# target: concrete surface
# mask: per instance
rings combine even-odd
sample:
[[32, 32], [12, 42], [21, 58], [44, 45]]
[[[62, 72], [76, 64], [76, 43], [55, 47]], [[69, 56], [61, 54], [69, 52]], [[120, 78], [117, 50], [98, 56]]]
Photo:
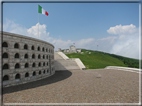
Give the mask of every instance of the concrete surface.
[[118, 103], [116, 104], [123, 103], [138, 103], [139, 101], [139, 74], [134, 72], [116, 70], [112, 69], [98, 69], [94, 70], [82, 70], [56, 71], [54, 75], [50, 77], [34, 82], [28, 83], [23, 85], [19, 85], [14, 87], [3, 88], [3, 101], [5, 104], [8, 103], [60, 103]]
[[62, 56], [57, 53], [59, 52], [55, 52], [54, 55], [54, 60], [55, 58], [54, 64], [55, 70], [58, 71], [63, 70], [67, 70], [80, 69], [76, 62], [73, 60], [70, 59], [66, 60], [62, 58], [64, 57], [60, 57]]
[[75, 61], [80, 68], [81, 70], [85, 70], [86, 68], [82, 62], [79, 58], [75, 58]]
[[55, 52], [58, 54], [64, 59], [66, 60], [69, 59], [63, 52]]
[[141, 69], [135, 68], [126, 67], [114, 66], [108, 66], [104, 69], [110, 69], [123, 70], [127, 71], [131, 72], [129, 71], [133, 72], [133, 71], [138, 73], [142, 70]]
[[54, 55], [55, 63], [54, 61], [55, 66], [55, 70], [57, 71], [62, 70], [68, 70], [79, 69], [83, 70], [81, 69], [86, 69], [86, 68], [79, 58], [69, 58], [62, 52], [55, 52]]

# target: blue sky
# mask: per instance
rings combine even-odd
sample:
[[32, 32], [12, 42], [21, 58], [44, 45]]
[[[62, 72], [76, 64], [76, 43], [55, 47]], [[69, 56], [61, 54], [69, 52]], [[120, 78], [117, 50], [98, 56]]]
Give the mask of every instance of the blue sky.
[[[131, 43], [135, 43], [135, 41], [131, 41], [130, 37], [131, 38], [135, 37], [139, 39], [137, 35], [138, 35], [139, 21], [139, 3], [4, 3], [3, 6], [3, 22], [4, 30], [10, 32], [18, 33], [20, 34], [27, 34], [28, 29], [32, 30], [37, 27], [38, 19], [39, 17], [39, 22], [41, 26], [41, 34], [44, 34], [39, 36], [38, 37], [38, 39], [46, 40], [51, 43], [55, 45], [55, 49], [62, 48], [68, 48], [71, 44], [75, 43], [77, 47], [96, 50], [96, 45], [100, 45], [99, 48], [100, 51], [103, 51], [116, 54], [123, 55], [124, 53], [122, 52], [124, 48], [121, 47], [121, 50], [112, 50], [115, 48], [115, 44], [118, 49], [119, 44], [121, 45], [126, 42]], [[42, 6], [49, 14], [49, 16], [41, 15], [43, 14], [38, 14], [37, 10], [38, 8], [38, 4]], [[128, 55], [126, 56], [137, 58], [139, 57], [138, 51], [136, 51], [135, 56], [131, 54], [130, 56]], [[23, 29], [24, 33], [20, 31], [16, 30], [16, 25], [21, 31], [23, 27]], [[33, 37], [37, 37], [33, 32], [29, 36]], [[128, 44], [123, 44], [129, 49]], [[132, 33], [128, 32], [133, 29]], [[121, 36], [126, 35], [125, 38]], [[129, 37], [127, 35], [134, 35]], [[114, 34], [114, 30], [116, 31]], [[127, 50], [126, 53], [128, 53]], [[126, 40], [128, 41], [123, 41]]]

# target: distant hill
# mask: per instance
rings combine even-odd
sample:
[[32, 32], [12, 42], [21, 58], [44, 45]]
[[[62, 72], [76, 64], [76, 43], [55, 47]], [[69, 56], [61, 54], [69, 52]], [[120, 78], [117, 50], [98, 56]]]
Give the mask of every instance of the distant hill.
[[91, 69], [104, 68], [107, 66], [122, 66], [126, 67], [139, 68], [139, 61], [138, 59], [134, 59], [121, 56], [113, 54], [105, 53], [106, 52], [94, 51], [90, 50], [82, 49], [81, 53], [75, 53], [65, 54], [70, 58], [80, 58], [80, 59], [86, 67], [87, 69]]

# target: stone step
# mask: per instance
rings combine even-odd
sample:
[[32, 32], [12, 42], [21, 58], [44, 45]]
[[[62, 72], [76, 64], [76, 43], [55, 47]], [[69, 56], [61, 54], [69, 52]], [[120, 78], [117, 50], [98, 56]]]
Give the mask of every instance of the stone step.
[[57, 60], [59, 59], [63, 59], [56, 51], [54, 54], [54, 59]]
[[55, 68], [56, 71], [61, 70], [67, 70], [80, 69], [76, 62], [75, 61], [70, 59], [66, 60], [62, 58], [59, 54], [55, 52], [54, 54], [55, 56], [54, 55], [55, 59], [55, 60], [54, 64]]

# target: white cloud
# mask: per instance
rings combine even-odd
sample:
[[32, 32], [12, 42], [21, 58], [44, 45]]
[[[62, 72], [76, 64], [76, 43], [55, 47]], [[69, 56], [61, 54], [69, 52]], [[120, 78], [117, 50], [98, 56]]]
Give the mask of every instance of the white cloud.
[[[15, 33], [20, 34], [27, 36], [33, 37], [36, 38], [52, 43], [55, 47], [56, 50], [58, 50], [58, 48], [70, 48], [68, 47], [74, 43], [75, 43], [77, 47], [80, 47], [85, 48], [89, 46], [93, 41], [94, 40], [93, 38], [81, 39], [76, 41], [68, 40], [62, 40], [61, 38], [57, 39], [59, 38], [52, 38], [54, 37], [50, 36], [50, 32], [47, 32], [47, 28], [45, 24], [42, 24], [42, 25], [38, 23], [29, 28], [26, 28], [18, 24], [17, 24], [13, 21], [7, 19], [3, 26], [4, 31]], [[38, 31], [39, 28], [39, 33]]]
[[8, 32], [20, 34], [25, 35], [27, 35], [27, 29], [24, 27], [18, 24], [17, 24], [13, 21], [6, 19], [6, 23], [4, 23], [3, 28], [4, 31], [8, 31]]
[[91, 46], [94, 42], [94, 38], [88, 38], [86, 39], [81, 39], [77, 41], [75, 41], [76, 46], [81, 48], [86, 47], [87, 48], [91, 48], [93, 46]]
[[36, 25], [31, 27], [32, 28], [27, 29], [28, 34], [31, 35], [35, 36], [36, 38], [40, 38], [42, 36], [47, 36], [45, 35], [49, 36], [49, 32], [46, 31], [46, 25], [44, 24], [42, 25], [38, 23]]
[[113, 27], [110, 27], [109, 30], [106, 31], [111, 34], [116, 34], [118, 35], [117, 38], [114, 43], [111, 50], [110, 51], [111, 53], [118, 54], [124, 56], [133, 58], [137, 58], [138, 60], [139, 56], [139, 34], [138, 29], [135, 25], [131, 24], [130, 25], [126, 25], [122, 26], [123, 25], [117, 25]]
[[65, 49], [69, 48], [69, 46], [73, 44], [73, 41], [69, 40], [65, 40], [67, 41], [61, 39], [51, 38], [54, 40], [51, 41], [53, 45], [54, 45], [56, 50], [58, 50], [58, 48]]
[[[69, 40], [64, 40], [60, 38], [53, 38], [47, 30], [48, 30], [45, 24], [42, 24], [42, 25], [38, 23], [37, 24], [30, 27], [31, 28], [26, 28], [20, 25], [15, 23], [14, 21], [8, 20], [7, 20], [3, 27], [4, 27], [4, 31], [6, 31], [10, 32], [24, 35], [40, 39], [51, 43], [55, 46], [55, 50], [58, 50], [58, 48], [67, 49], [71, 45], [72, 45], [74, 42], [77, 48], [82, 48], [96, 50], [102, 51], [106, 52], [120, 55], [133, 58], [139, 58], [139, 41], [138, 28], [134, 25], [133, 24], [127, 25], [117, 25], [113, 27], [111, 27], [106, 31], [110, 34], [114, 34], [116, 36], [111, 35], [100, 39], [88, 38], [84, 39], [84, 38], [77, 40], [76, 41], [68, 39]], [[38, 34], [38, 26], [39, 28], [39, 37]], [[98, 49], [97, 47], [98, 44]], [[56, 36], [58, 36], [57, 34]]]
[[98, 46], [97, 50], [110, 53], [110, 51], [112, 48], [114, 43], [116, 42], [117, 38], [116, 36], [110, 36], [102, 38], [96, 40], [95, 42], [96, 42]]
[[120, 25], [117, 25], [113, 27], [110, 27], [107, 31], [108, 33], [117, 35], [124, 34], [133, 34], [137, 32], [137, 30], [136, 26], [132, 24], [128, 25], [123, 25], [123, 27], [120, 23]]

